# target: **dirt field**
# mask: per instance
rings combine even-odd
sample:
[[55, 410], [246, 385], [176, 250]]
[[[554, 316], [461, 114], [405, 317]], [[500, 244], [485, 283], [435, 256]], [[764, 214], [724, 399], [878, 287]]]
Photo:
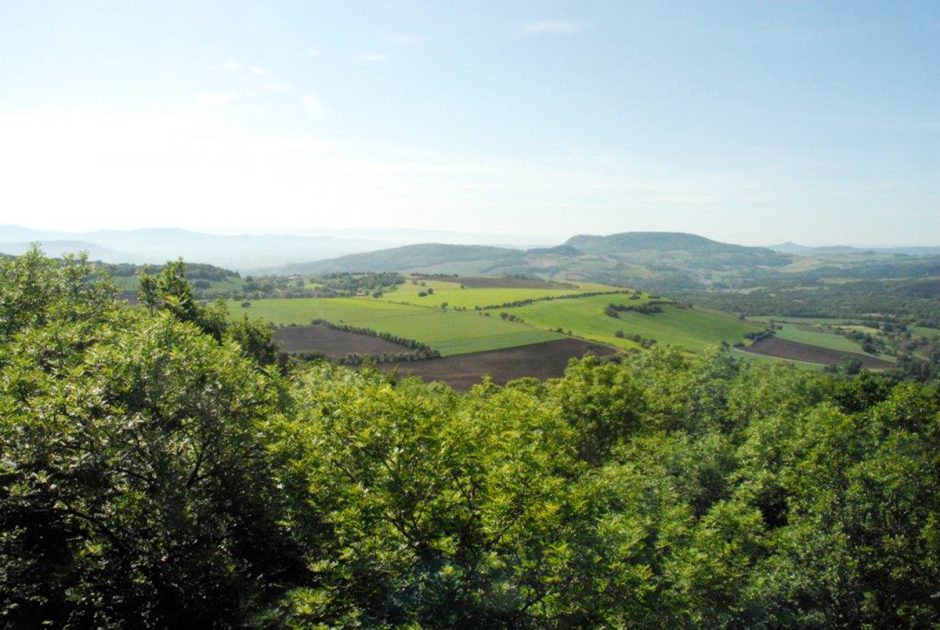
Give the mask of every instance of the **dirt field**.
[[410, 348], [375, 337], [333, 329], [325, 326], [297, 326], [295, 327], [282, 327], [275, 330], [274, 339], [283, 350], [289, 353], [312, 352], [321, 353], [331, 358], [340, 358], [350, 353], [369, 354], [410, 352]]
[[579, 288], [572, 284], [550, 281], [546, 281], [536, 278], [492, 277], [434, 277], [428, 279], [457, 284], [461, 284], [470, 289], [477, 288], [522, 288], [545, 289], [571, 289], [575, 291]]
[[839, 363], [843, 357], [850, 356], [859, 359], [864, 367], [870, 369], [883, 369], [891, 367], [891, 363], [878, 358], [862, 354], [824, 348], [772, 337], [758, 342], [741, 350], [756, 354], [820, 364], [827, 364]]
[[600, 356], [612, 354], [616, 351], [611, 348], [575, 339], [563, 339], [505, 349], [473, 353], [423, 361], [380, 365], [381, 370], [390, 371], [397, 367], [399, 375], [416, 375], [427, 381], [442, 380], [458, 391], [466, 391], [473, 385], [479, 383], [486, 374], [490, 375], [496, 383], [502, 384], [510, 380], [527, 376], [543, 379], [562, 376], [570, 358], [579, 357], [590, 352]]

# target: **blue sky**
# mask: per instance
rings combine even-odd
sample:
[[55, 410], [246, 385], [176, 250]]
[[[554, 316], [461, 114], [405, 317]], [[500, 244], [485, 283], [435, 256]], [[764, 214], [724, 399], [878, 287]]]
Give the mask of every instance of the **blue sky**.
[[0, 222], [61, 229], [161, 226], [285, 231], [289, 228], [413, 228], [523, 234], [538, 238], [635, 230], [689, 231], [725, 241], [760, 244], [792, 240], [809, 244], [940, 244], [940, 2], [754, 0], [703, 2], [174, 2], [3, 1], [0, 13]]

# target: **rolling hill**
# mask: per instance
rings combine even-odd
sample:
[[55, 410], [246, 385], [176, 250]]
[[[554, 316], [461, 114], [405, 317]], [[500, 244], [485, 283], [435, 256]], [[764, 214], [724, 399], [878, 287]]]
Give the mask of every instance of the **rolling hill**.
[[528, 249], [440, 244], [413, 245], [301, 264], [295, 264], [263, 270], [255, 273], [298, 274], [312, 275], [346, 271], [388, 271], [498, 275], [532, 275], [550, 279], [593, 281], [611, 284], [660, 288], [664, 286], [684, 289], [711, 284], [761, 269], [776, 269], [791, 263], [792, 257], [764, 248], [719, 243], [697, 235], [677, 233], [628, 232], [606, 236], [578, 235], [558, 246]]
[[440, 273], [485, 274], [497, 269], [525, 264], [525, 251], [516, 249], [486, 246], [432, 243], [405, 246], [365, 253], [348, 255], [333, 259], [300, 264], [287, 265], [266, 271], [271, 273], [312, 275], [337, 272], [388, 271]]
[[717, 269], [753, 265], [772, 267], [784, 266], [790, 262], [790, 257], [764, 247], [751, 247], [717, 242], [694, 234], [662, 232], [628, 232], [605, 236], [579, 235], [571, 238], [564, 245], [587, 254], [615, 257], [622, 260], [643, 264], [664, 264], [682, 268], [696, 269], [701, 268]]

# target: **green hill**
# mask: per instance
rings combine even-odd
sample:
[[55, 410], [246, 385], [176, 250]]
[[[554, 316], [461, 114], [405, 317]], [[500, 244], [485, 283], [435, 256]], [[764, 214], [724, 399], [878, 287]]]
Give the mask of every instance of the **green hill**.
[[405, 246], [366, 253], [348, 255], [328, 260], [282, 266], [271, 271], [276, 273], [312, 275], [337, 272], [391, 271], [441, 273], [486, 274], [503, 267], [524, 264], [525, 253], [520, 250], [499, 247], [432, 243]]
[[607, 256], [642, 264], [663, 264], [675, 267], [691, 269], [731, 269], [744, 266], [780, 267], [790, 263], [791, 257], [764, 247], [751, 247], [717, 242], [694, 234], [661, 232], [629, 232], [603, 236], [579, 235], [571, 238], [564, 244], [587, 254]]

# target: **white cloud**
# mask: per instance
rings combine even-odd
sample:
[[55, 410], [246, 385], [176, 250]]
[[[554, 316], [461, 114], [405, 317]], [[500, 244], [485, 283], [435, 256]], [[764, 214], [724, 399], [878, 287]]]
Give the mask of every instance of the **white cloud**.
[[587, 28], [583, 25], [575, 22], [563, 21], [534, 21], [523, 25], [522, 30], [527, 33], [539, 34], [542, 33], [559, 33], [570, 34], [583, 32]]
[[315, 94], [307, 94], [302, 99], [302, 105], [305, 110], [312, 119], [319, 122], [325, 119], [326, 115], [326, 111], [320, 99]]
[[255, 65], [248, 66], [248, 71], [256, 76], [260, 76], [265, 77], [270, 76], [268, 72], [264, 69], [259, 66]]
[[372, 63], [382, 63], [386, 62], [390, 59], [387, 55], [375, 53], [368, 53], [360, 56], [360, 60]]
[[276, 82], [272, 82], [264, 85], [265, 91], [278, 93], [285, 92], [289, 90], [289, 86], [283, 83]]
[[216, 92], [214, 93], [199, 93], [196, 97], [198, 103], [202, 105], [213, 107], [218, 107], [225, 106], [234, 101], [235, 97], [232, 93], [220, 93]]
[[310, 58], [315, 58], [321, 55], [320, 50], [314, 47], [311, 47], [307, 52], [307, 56]]
[[242, 64], [234, 61], [229, 61], [224, 63], [222, 67], [227, 72], [234, 73], [239, 73], [242, 69]]

